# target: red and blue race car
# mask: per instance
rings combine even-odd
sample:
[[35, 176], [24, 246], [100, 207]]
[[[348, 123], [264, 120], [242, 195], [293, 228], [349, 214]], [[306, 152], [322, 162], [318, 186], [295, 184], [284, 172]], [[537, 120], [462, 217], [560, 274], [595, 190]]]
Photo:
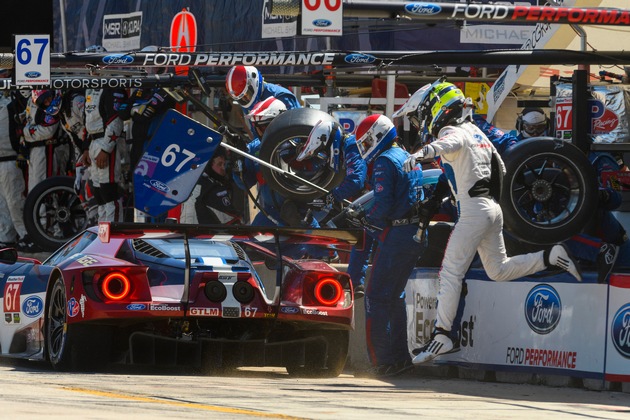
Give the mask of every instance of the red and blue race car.
[[281, 255], [284, 249], [305, 244], [330, 246], [361, 244], [364, 234], [358, 230], [343, 230], [164, 224], [102, 223], [75, 236], [43, 262], [18, 257], [14, 249], [0, 250], [0, 289], [4, 319], [0, 328], [0, 351], [2, 357], [47, 360], [58, 370], [94, 370], [115, 363], [155, 366], [193, 367], [206, 371], [243, 366], [284, 366], [290, 374], [335, 377], [343, 370], [348, 350], [349, 331], [353, 328], [353, 290], [348, 275], [319, 260], [293, 260]]

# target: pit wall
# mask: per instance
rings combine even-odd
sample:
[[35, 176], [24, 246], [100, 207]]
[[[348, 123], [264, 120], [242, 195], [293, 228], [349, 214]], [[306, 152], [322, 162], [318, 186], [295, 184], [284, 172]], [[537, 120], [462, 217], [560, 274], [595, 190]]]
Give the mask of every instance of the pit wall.
[[[461, 348], [458, 352], [440, 357], [432, 364], [415, 369], [418, 374], [518, 383], [531, 383], [630, 392], [630, 274], [612, 274], [609, 285], [596, 283], [596, 272], [586, 272], [583, 283], [578, 283], [567, 273], [558, 273], [543, 277], [529, 277], [510, 282], [500, 283], [489, 280], [482, 269], [472, 269], [467, 274], [467, 296], [460, 307], [461, 323]], [[438, 281], [436, 268], [417, 268], [413, 272], [406, 289], [409, 347], [410, 351], [423, 345], [429, 339], [436, 316]], [[355, 329], [351, 336], [348, 370], [358, 372], [370, 366], [366, 357], [364, 299], [355, 302]]]

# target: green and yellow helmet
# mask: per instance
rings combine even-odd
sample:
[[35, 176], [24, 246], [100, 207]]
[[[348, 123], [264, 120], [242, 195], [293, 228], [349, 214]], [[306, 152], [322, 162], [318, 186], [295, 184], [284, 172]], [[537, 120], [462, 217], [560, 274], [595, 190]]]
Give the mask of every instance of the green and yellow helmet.
[[442, 78], [432, 84], [430, 88], [426, 91], [425, 96], [418, 108], [418, 116], [420, 120], [424, 122], [430, 134], [436, 137], [440, 130], [447, 125], [460, 123], [457, 120], [461, 119], [466, 98], [461, 90], [453, 84], [446, 81]]

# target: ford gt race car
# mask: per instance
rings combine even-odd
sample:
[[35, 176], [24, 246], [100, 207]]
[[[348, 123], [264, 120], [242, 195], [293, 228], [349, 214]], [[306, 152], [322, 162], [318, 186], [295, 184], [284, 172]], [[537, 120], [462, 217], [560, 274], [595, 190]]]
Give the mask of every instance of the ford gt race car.
[[193, 367], [205, 372], [242, 366], [284, 366], [291, 375], [335, 377], [343, 370], [348, 350], [349, 332], [353, 326], [353, 291], [348, 275], [319, 260], [293, 260], [281, 255], [283, 248], [305, 244], [327, 246], [361, 244], [364, 234], [359, 230], [343, 230], [156, 224], [101, 223], [78, 234], [43, 262], [19, 257], [11, 247], [0, 251], [0, 292], [2, 296], [3, 320], [0, 326], [0, 350], [2, 357], [47, 360], [58, 370], [96, 370], [113, 363], [168, 367]]

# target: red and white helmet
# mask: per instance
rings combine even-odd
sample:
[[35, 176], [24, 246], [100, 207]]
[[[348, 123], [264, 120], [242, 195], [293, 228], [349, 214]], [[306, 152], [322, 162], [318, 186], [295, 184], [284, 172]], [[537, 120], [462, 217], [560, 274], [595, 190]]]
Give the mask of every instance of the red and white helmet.
[[287, 110], [286, 104], [273, 96], [257, 103], [246, 116], [252, 123], [258, 126], [266, 126], [276, 117]]
[[361, 121], [356, 130], [356, 142], [360, 153], [363, 159], [368, 163], [372, 161], [395, 141], [397, 134], [395, 127], [390, 119], [384, 115], [374, 114], [367, 117]]
[[256, 67], [239, 65], [231, 68], [226, 77], [226, 89], [230, 96], [240, 104], [244, 108], [248, 109], [258, 101], [262, 92], [263, 86], [262, 76]]

